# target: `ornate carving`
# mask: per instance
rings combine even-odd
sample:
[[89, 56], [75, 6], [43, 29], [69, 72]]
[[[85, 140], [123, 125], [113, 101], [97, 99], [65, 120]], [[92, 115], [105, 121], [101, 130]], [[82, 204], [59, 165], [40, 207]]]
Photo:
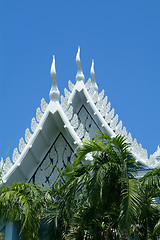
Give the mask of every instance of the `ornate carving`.
[[25, 139], [26, 143], [28, 143], [30, 138], [31, 138], [32, 135], [28, 127], [25, 131]]
[[43, 113], [44, 113], [48, 105], [43, 97], [41, 100], [41, 109]]
[[[108, 98], [107, 95], [105, 98], [98, 101], [96, 105], [96, 106], [104, 118], [106, 116], [107, 110], [106, 112], [107, 106], [106, 106]], [[103, 89], [101, 93], [100, 92], [101, 96], [100, 98], [101, 98], [103, 94]]]
[[66, 112], [68, 108], [68, 99], [67, 99], [63, 96], [61, 96], [61, 105], [64, 111]]
[[87, 141], [90, 140], [90, 137], [88, 132], [86, 131], [84, 136], [83, 141]]
[[68, 120], [71, 120], [73, 115], [73, 107], [71, 105], [66, 112], [66, 117], [67, 115]]
[[111, 121], [114, 116], [114, 107], [106, 116], [105, 120], [106, 120], [108, 124], [109, 122], [109, 125]]
[[74, 85], [69, 79], [68, 84], [69, 89], [72, 93], [74, 86]]
[[132, 137], [130, 131], [127, 137], [129, 143], [132, 143]]
[[106, 95], [105, 98], [103, 100], [103, 105], [106, 106], [108, 99], [108, 97]]
[[127, 138], [127, 134], [126, 127], [123, 127], [122, 131], [121, 132], [122, 135]]
[[76, 129], [78, 127], [79, 123], [77, 114], [74, 114], [72, 120], [71, 121], [71, 125], [74, 126], [72, 127]]
[[31, 121], [31, 129], [33, 133], [34, 133], [34, 132], [36, 129], [38, 124], [35, 119], [34, 116]]
[[15, 148], [12, 155], [12, 159], [13, 163], [15, 163], [17, 159], [18, 159], [20, 155], [17, 148]]
[[154, 157], [150, 157], [149, 160], [148, 162], [147, 160], [148, 165], [150, 168], [154, 168], [157, 167], [158, 164], [157, 163]]
[[103, 90], [99, 93], [98, 97], [98, 101], [102, 100], [104, 96], [104, 90]]
[[108, 124], [110, 124], [110, 119], [111, 121], [109, 114], [107, 114], [105, 118], [105, 119]]
[[116, 126], [118, 122], [118, 115], [117, 113], [111, 122], [111, 125], [110, 125], [113, 130], [117, 129], [116, 128]]
[[6, 159], [2, 170], [5, 175], [10, 169], [13, 165], [9, 157], [6, 158]]
[[39, 106], [36, 111], [36, 118], [37, 122], [40, 122], [41, 118], [42, 118], [43, 114], [40, 109]]
[[146, 161], [148, 159], [148, 155], [146, 150], [144, 149], [143, 148], [141, 144], [138, 144], [136, 139], [134, 139], [134, 140], [131, 146], [132, 146], [133, 152], [136, 154], [142, 159]]
[[68, 99], [69, 99], [71, 93], [65, 88], [64, 90], [65, 98]]
[[143, 149], [143, 154], [145, 159], [146, 158], [148, 161], [148, 154], [147, 149]]
[[133, 153], [134, 151], [137, 155], [138, 153], [138, 146], [137, 139], [135, 137], [132, 143], [132, 147]]
[[82, 139], [84, 136], [84, 128], [82, 123], [81, 122], [76, 132], [80, 139]]
[[73, 153], [73, 150], [67, 141], [61, 133], [60, 133], [55, 141], [51, 147], [41, 163], [34, 174], [30, 181], [36, 182], [37, 183], [41, 186], [45, 188], [47, 188], [51, 186], [56, 182], [59, 175], [59, 171], [66, 167], [66, 164], [71, 161], [70, 160]]
[[109, 114], [110, 118], [111, 120], [114, 116], [114, 113], [115, 111], [113, 107], [112, 109], [109, 113], [108, 116]]
[[105, 118], [106, 114], [106, 109], [103, 105], [102, 108], [100, 110], [101, 115]]
[[103, 107], [103, 100], [101, 99], [102, 100], [98, 100], [98, 103], [97, 101], [96, 105], [97, 108], [100, 112]]
[[94, 96], [93, 94], [92, 99], [94, 102], [95, 104], [98, 100], [98, 92], [96, 91], [94, 91]]
[[110, 111], [111, 107], [111, 103], [109, 101], [106, 107], [106, 113], [108, 113]]
[[95, 91], [93, 87], [91, 88], [90, 88], [88, 92], [91, 97], [94, 95]]
[[22, 137], [19, 141], [19, 152], [20, 150], [21, 154], [24, 149], [26, 145], [26, 143], [25, 143], [23, 138]]
[[82, 138], [80, 139], [84, 141], [85, 136], [86, 138], [87, 140], [88, 136], [87, 138], [88, 135], [84, 135], [88, 133], [89, 134], [89, 139], [93, 139], [97, 133], [97, 130], [100, 130], [99, 126], [97, 124], [92, 117], [84, 105], [82, 105], [82, 106], [77, 114], [78, 118], [80, 123], [83, 124], [84, 129]]
[[115, 132], [117, 133], [115, 134], [120, 134], [122, 129], [122, 121], [120, 121], [116, 127]]
[[159, 159], [160, 161], [160, 148], [158, 144], [157, 150], [150, 156], [152, 156]]
[[87, 82], [85, 84], [86, 89], [89, 90], [91, 87], [91, 79], [89, 78]]

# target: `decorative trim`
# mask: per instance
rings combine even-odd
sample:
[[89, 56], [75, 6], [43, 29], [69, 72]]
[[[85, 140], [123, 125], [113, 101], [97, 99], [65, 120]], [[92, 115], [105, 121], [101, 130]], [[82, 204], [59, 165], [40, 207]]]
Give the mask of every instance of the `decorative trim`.
[[41, 122], [40, 121], [43, 115], [43, 113], [42, 113], [40, 108], [38, 107], [36, 111], [36, 118], [37, 122]]
[[43, 113], [44, 113], [48, 105], [43, 97], [41, 100], [41, 109]]
[[33, 133], [34, 133], [38, 125], [38, 123], [37, 123], [35, 118], [33, 117], [31, 121], [31, 129]]
[[[57, 137], [50, 148], [41, 162], [33, 175], [29, 181], [30, 182], [35, 182], [39, 184], [41, 186], [46, 188], [53, 185], [57, 180], [57, 176], [56, 176], [59, 172], [61, 170], [65, 167], [66, 167], [67, 162], [70, 162], [71, 158], [72, 155], [74, 151], [70, 144], [69, 144], [67, 140], [62, 133], [59, 133]], [[63, 158], [59, 159], [61, 155], [62, 157]], [[61, 144], [61, 141], [63, 141], [63, 144]], [[61, 151], [59, 151], [59, 148], [61, 148]]]
[[13, 151], [12, 158], [13, 163], [15, 163], [19, 157], [20, 155], [20, 154], [17, 148], [16, 147]]
[[69, 79], [68, 84], [69, 90], [72, 92], [74, 88], [74, 85]]
[[89, 90], [92, 86], [91, 87], [92, 82], [91, 84], [91, 79], [89, 78], [87, 82], [85, 84], [86, 89]]
[[26, 145], [26, 144], [23, 138], [22, 137], [19, 141], [19, 150], [22, 154], [22, 152], [24, 149]]
[[4, 164], [2, 169], [2, 173], [5, 174], [10, 170], [13, 165], [9, 157], [7, 157]]
[[28, 127], [25, 131], [25, 139], [26, 143], [28, 143], [32, 135]]

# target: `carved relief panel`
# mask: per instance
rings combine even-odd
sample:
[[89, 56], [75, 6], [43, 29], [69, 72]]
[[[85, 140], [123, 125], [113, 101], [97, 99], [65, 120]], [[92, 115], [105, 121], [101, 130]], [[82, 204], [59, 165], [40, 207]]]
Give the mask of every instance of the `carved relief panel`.
[[65, 138], [62, 133], [60, 133], [54, 142], [46, 155], [41, 163], [32, 177], [30, 181], [38, 183], [41, 187], [48, 188], [54, 184], [57, 180], [59, 173], [59, 171], [63, 169], [70, 160], [74, 150], [72, 148]]

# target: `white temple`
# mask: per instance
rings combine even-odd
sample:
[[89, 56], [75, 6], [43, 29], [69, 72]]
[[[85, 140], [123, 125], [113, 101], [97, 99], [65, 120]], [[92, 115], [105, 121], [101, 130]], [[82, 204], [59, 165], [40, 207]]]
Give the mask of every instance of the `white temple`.
[[48, 103], [42, 98], [41, 103], [41, 107], [37, 108], [36, 113], [36, 118], [32, 118], [31, 123], [31, 131], [28, 127], [25, 131], [25, 136], [19, 140], [19, 147], [14, 149], [12, 160], [8, 157], [5, 162], [1, 157], [0, 167], [3, 167], [3, 184], [11, 184], [15, 181], [19, 182], [20, 181], [35, 182], [44, 187], [47, 188], [52, 185], [56, 181], [59, 171], [58, 169], [63, 169], [70, 160], [75, 148], [83, 142], [83, 141], [93, 139], [98, 130], [106, 132], [110, 136], [112, 137], [118, 134], [125, 136], [127, 142], [131, 144], [131, 150], [136, 159], [139, 164], [138, 177], [142, 176], [147, 171], [156, 167], [160, 167], [160, 148], [158, 147], [156, 152], [148, 158], [147, 150], [142, 148], [142, 145], [137, 143], [137, 139], [132, 139], [131, 133], [127, 133], [126, 129], [118, 118], [118, 116], [115, 112], [114, 108], [112, 108], [107, 96], [105, 96], [104, 91], [98, 92], [98, 88], [95, 80], [94, 63], [92, 59], [91, 72], [91, 78], [86, 82], [81, 66], [80, 53], [80, 48], [79, 48], [76, 56], [77, 72], [75, 86], [70, 80], [68, 83], [68, 89], [64, 89], [64, 95], [61, 96], [57, 86], [55, 63], [55, 59], [54, 55], [51, 69], [52, 86], [49, 94], [50, 98], [50, 102]]

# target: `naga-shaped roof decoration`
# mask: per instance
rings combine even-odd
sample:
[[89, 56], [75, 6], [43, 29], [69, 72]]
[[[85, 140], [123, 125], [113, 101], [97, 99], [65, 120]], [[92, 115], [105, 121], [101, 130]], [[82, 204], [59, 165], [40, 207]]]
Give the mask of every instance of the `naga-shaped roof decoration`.
[[[12, 156], [12, 161], [8, 156], [4, 161], [1, 157], [0, 168], [2, 168], [3, 176], [3, 182], [8, 184], [14, 181], [27, 181], [32, 177], [33, 173], [44, 157], [54, 140], [56, 139], [58, 132], [63, 132], [72, 149], [74, 149], [84, 141], [92, 139], [96, 133], [97, 130], [105, 131], [112, 137], [118, 134], [122, 135], [126, 138], [126, 142], [130, 143], [130, 149], [141, 166], [150, 169], [160, 166], [160, 148], [158, 147], [155, 153], [148, 158], [147, 150], [143, 148], [141, 144], [138, 144], [136, 138], [132, 139], [131, 133], [127, 133], [125, 126], [123, 126], [122, 121], [119, 121], [118, 116], [115, 112], [114, 108], [112, 108], [107, 96], [105, 96], [104, 91], [98, 92], [98, 87], [95, 80], [94, 61], [93, 59], [90, 72], [91, 76], [85, 84], [85, 78], [82, 70], [80, 56], [80, 47], [78, 47], [76, 58], [77, 69], [76, 82], [74, 85], [70, 80], [68, 83], [69, 90], [64, 89], [64, 96], [59, 93], [56, 80], [55, 58], [53, 55], [53, 61], [51, 67], [51, 72], [52, 86], [49, 94], [50, 100], [49, 104], [42, 98], [40, 107], [37, 108], [36, 113], [36, 117], [33, 117], [31, 121], [31, 131], [28, 127], [25, 131], [25, 136], [20, 139], [18, 148], [15, 148]], [[34, 169], [32, 174], [30, 169]]]

